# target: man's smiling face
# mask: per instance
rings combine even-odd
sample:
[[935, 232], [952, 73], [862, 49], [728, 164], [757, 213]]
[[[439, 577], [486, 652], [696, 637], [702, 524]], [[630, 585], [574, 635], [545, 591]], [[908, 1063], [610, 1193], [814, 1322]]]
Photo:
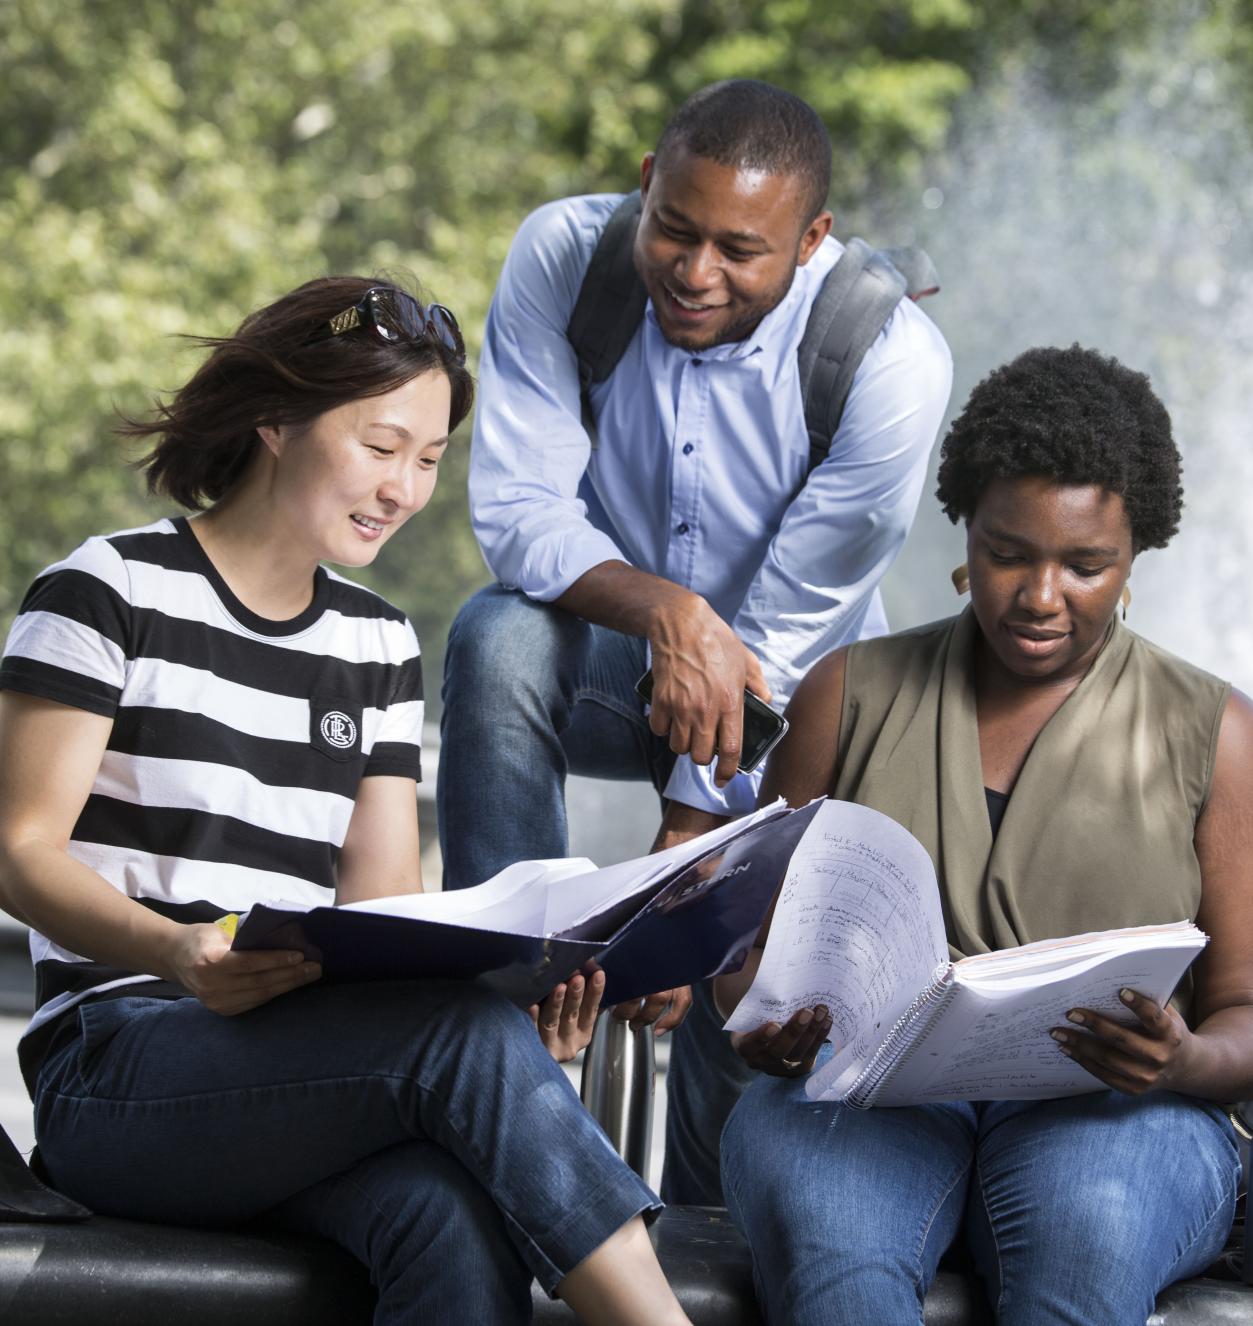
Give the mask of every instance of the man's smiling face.
[[805, 189], [800, 178], [723, 164], [690, 153], [680, 146], [670, 150], [660, 162], [651, 154], [644, 159], [641, 178], [643, 209], [634, 250], [635, 265], [653, 303], [660, 329], [669, 342], [691, 352], [746, 338], [789, 291], [797, 265], [807, 262], [831, 228], [831, 214], [825, 211], [809, 222], [803, 217]]

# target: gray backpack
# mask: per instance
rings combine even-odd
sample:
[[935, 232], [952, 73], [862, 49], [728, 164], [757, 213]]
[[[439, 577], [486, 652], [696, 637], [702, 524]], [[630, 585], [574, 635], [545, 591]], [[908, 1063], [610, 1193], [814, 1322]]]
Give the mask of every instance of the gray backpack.
[[[812, 309], [798, 351], [800, 382], [810, 443], [808, 473], [825, 458], [838, 427], [857, 367], [904, 295], [916, 300], [940, 289], [936, 270], [924, 250], [913, 248], [879, 251], [855, 237], [826, 278]], [[608, 222], [589, 263], [566, 333], [578, 359], [584, 425], [596, 446], [596, 430], [589, 397], [591, 387], [606, 380], [623, 355], [643, 317], [648, 296], [634, 266], [632, 252], [641, 213], [641, 196], [637, 190], [622, 201]]]

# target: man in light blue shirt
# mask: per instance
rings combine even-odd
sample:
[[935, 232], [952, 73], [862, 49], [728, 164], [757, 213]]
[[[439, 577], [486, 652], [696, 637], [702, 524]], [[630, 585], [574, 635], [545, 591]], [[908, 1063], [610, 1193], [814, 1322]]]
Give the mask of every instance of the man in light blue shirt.
[[[596, 443], [582, 423], [578, 367], [565, 331], [593, 250], [620, 197], [604, 195], [558, 200], [528, 217], [514, 241], [488, 316], [471, 463], [470, 500], [475, 535], [498, 582], [463, 607], [449, 639], [439, 799], [447, 888], [475, 884], [517, 858], [560, 856], [566, 851], [564, 774], [653, 779], [665, 801], [658, 848], [691, 836], [753, 807], [761, 773], [737, 774], [743, 688], [782, 708], [808, 667], [840, 644], [887, 631], [877, 587], [910, 529], [951, 385], [951, 359], [940, 332], [912, 302], [903, 300], [861, 362], [828, 453], [812, 472], [796, 355], [811, 307], [843, 248], [829, 233], [830, 144], [821, 121], [804, 102], [766, 84], [739, 80], [703, 90], [682, 106], [641, 168], [642, 211], [633, 258], [649, 297], [642, 322], [612, 374], [590, 392]], [[679, 1117], [674, 1125], [690, 1133], [679, 1150], [707, 1153], [662, 1190], [673, 1201], [717, 1201], [716, 1138], [720, 1120]], [[663, 1028], [681, 1022], [688, 996], [665, 991], [640, 1011]], [[648, 665], [655, 676], [651, 716], [633, 690]]]

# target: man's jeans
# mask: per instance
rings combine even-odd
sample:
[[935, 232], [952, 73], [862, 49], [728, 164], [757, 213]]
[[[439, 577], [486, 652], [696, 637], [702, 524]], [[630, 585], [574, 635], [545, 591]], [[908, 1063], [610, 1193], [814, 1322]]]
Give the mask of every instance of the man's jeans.
[[[440, 765], [437, 794], [445, 889], [476, 885], [516, 861], [566, 856], [569, 850], [564, 791], [567, 772], [617, 780], [650, 779], [660, 792], [674, 763], [665, 740], [653, 735], [634, 686], [647, 667], [645, 640], [593, 625], [557, 607], [532, 601], [520, 593], [493, 586], [480, 591], [462, 607], [451, 630], [446, 651]], [[647, 853], [650, 841], [640, 841], [639, 854]]]
[[1221, 1253], [1233, 1216], [1240, 1169], [1232, 1127], [1219, 1108], [1166, 1092], [1137, 1097], [1106, 1091], [1053, 1101], [970, 1103], [862, 1110], [805, 1100], [801, 1082], [763, 1077], [743, 1095], [723, 1133], [723, 1178], [731, 1213], [752, 1246], [755, 1283], [768, 1322], [801, 1326], [853, 1321], [912, 1326], [922, 1322], [922, 1301], [946, 1246], [963, 1232], [1001, 1326], [1144, 1326], [1160, 1288], [1204, 1270]]
[[56, 1186], [103, 1214], [192, 1225], [231, 1225], [264, 1215], [270, 1223], [331, 1238], [366, 1263], [380, 1296], [375, 1322], [529, 1322], [532, 1275], [547, 1291], [634, 1214], [658, 1209], [652, 1193], [616, 1155], [541, 1042], [526, 1014], [490, 992], [462, 982], [416, 981], [304, 987], [238, 1017], [217, 1016], [194, 999], [116, 998], [83, 1006], [78, 1037], [54, 1050], [37, 1079], [35, 1118], [41, 1156]]
[[[564, 791], [566, 772], [611, 779], [650, 779], [660, 793], [674, 762], [665, 740], [652, 734], [634, 685], [647, 667], [645, 641], [588, 623], [560, 609], [493, 585], [472, 597], [454, 621], [446, 653], [438, 805], [445, 888], [474, 886], [516, 860], [565, 856], [569, 850]], [[697, 987], [693, 1011], [676, 1034], [667, 1081], [668, 1103], [662, 1194], [667, 1203], [721, 1205], [717, 1141], [727, 1114], [754, 1075], [731, 1049], [707, 988]]]

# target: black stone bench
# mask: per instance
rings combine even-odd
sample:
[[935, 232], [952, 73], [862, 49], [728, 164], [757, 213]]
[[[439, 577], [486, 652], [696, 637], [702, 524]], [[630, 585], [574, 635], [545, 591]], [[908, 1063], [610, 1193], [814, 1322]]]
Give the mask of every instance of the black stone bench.
[[[11, 1326], [369, 1326], [374, 1298], [363, 1267], [331, 1244], [259, 1232], [208, 1232], [94, 1217], [81, 1224], [0, 1224], [0, 1321]], [[747, 1250], [722, 1209], [673, 1208], [663, 1213], [653, 1230], [661, 1264], [695, 1326], [762, 1326], [753, 1293]], [[1159, 1299], [1152, 1326], [1253, 1326], [1253, 1287], [1212, 1276], [1171, 1286]], [[963, 1271], [942, 1270], [925, 1303], [926, 1326], [991, 1326], [991, 1314], [977, 1282]], [[571, 1326], [573, 1313], [535, 1291], [538, 1326]], [[1233, 1277], [1232, 1265], [1220, 1263], [1217, 1273]]]
[[[96, 1216], [77, 1223], [30, 1223], [6, 1217], [3, 1175], [0, 1171], [0, 1325], [5, 1326], [354, 1326], [370, 1324], [375, 1299], [364, 1268], [346, 1252], [328, 1243], [260, 1230], [211, 1231], [155, 1225]], [[748, 1248], [721, 1208], [678, 1207], [665, 1210], [652, 1231], [662, 1267], [695, 1326], [763, 1326], [754, 1296]], [[1238, 1223], [1227, 1253], [1205, 1277], [1172, 1286], [1161, 1295], [1150, 1326], [1253, 1326], [1253, 1286], [1241, 1282], [1242, 1268], [1253, 1267], [1253, 1257], [1245, 1258], [1244, 1222]], [[640, 1076], [651, 1079], [652, 1038], [646, 1031], [635, 1040], [650, 1058], [629, 1071], [613, 1056], [626, 1048], [623, 1027], [610, 1028], [602, 1018], [601, 1054], [591, 1076], [607, 1112], [595, 1111], [622, 1154], [647, 1156], [651, 1119], [632, 1116], [651, 1113], [651, 1093], [640, 1089]], [[992, 1318], [979, 1282], [969, 1271], [945, 1265], [926, 1299], [926, 1326], [991, 1326]], [[536, 1289], [534, 1296], [536, 1326], [572, 1326], [574, 1314]], [[1100, 1274], [1099, 1254], [1094, 1254], [1093, 1274]], [[0, 1130], [0, 1149], [9, 1140]], [[9, 1164], [20, 1159], [9, 1149]]]

